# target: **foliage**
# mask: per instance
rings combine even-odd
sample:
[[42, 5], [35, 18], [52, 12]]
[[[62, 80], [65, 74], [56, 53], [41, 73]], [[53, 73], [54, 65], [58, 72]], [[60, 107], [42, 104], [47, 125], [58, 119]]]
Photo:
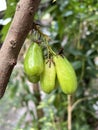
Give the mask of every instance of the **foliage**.
[[[43, 0], [39, 8], [37, 15], [35, 16], [35, 20], [39, 20], [43, 27], [41, 27], [42, 31], [50, 35], [51, 40], [50, 43], [51, 47], [58, 53], [62, 47], [65, 55], [70, 61], [74, 67], [76, 71], [78, 80], [78, 87], [77, 91], [73, 96], [73, 103], [80, 101], [75, 107], [72, 113], [72, 123], [73, 127], [72, 130], [94, 130], [97, 126], [98, 120], [98, 116], [96, 116], [96, 110], [94, 106], [97, 106], [97, 96], [98, 98], [97, 91], [98, 91], [97, 86], [95, 83], [98, 75], [98, 68], [95, 63], [95, 59], [98, 55], [98, 4], [97, 0], [67, 0], [63, 0], [59, 1], [59, 0], [53, 2], [49, 0], [47, 2]], [[42, 130], [48, 129], [46, 130], [67, 130], [67, 96], [61, 92], [62, 91], [58, 88], [49, 95], [45, 95], [44, 98], [37, 107], [39, 109], [43, 109], [44, 113], [44, 117], [34, 120], [34, 112], [29, 111], [32, 117], [32, 121], [25, 124], [24, 129], [29, 129], [33, 127], [37, 128], [39, 122]], [[28, 103], [31, 99], [36, 105], [37, 99], [30, 92], [24, 73], [21, 77], [19, 70], [12, 73], [17, 73], [17, 75], [12, 75], [9, 85], [9, 91], [11, 91], [10, 96], [14, 101], [17, 105], [16, 104], [16, 108], [18, 104], [22, 107], [23, 103], [28, 109]], [[14, 0], [12, 1], [8, 1], [8, 8], [5, 13], [5, 18], [11, 17], [12, 19], [15, 10], [16, 2], [18, 2]], [[24, 114], [19, 121], [17, 129], [21, 127], [24, 121], [25, 122], [24, 118], [25, 114]], [[7, 24], [1, 31], [3, 40], [7, 31]], [[19, 77], [20, 75], [20, 80], [16, 80], [15, 77]], [[33, 120], [33, 125], [31, 124]], [[36, 121], [38, 122], [36, 125]]]

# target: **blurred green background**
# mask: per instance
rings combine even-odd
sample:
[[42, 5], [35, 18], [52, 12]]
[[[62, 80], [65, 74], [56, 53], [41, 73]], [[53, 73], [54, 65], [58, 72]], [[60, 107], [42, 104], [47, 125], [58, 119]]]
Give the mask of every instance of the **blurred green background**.
[[[64, 54], [72, 64], [76, 72], [78, 80], [78, 88], [72, 99], [73, 101], [74, 108], [72, 112], [72, 130], [98, 130], [98, 0], [60, 0], [55, 1], [47, 0], [42, 0], [40, 5], [38, 11], [35, 16], [35, 20], [42, 26], [40, 28], [42, 32], [50, 36], [51, 40], [49, 43], [53, 50], [59, 52], [61, 48], [63, 48]], [[12, 74], [4, 97], [0, 101], [0, 130], [67, 130], [67, 106], [68, 104], [67, 99], [67, 95], [64, 94], [59, 87], [50, 94], [45, 94], [40, 88], [40, 84], [35, 84], [37, 85], [32, 84], [26, 79], [23, 68], [23, 62], [24, 56], [33, 38], [34, 34], [29, 34], [23, 46], [19, 55], [18, 62]], [[11, 22], [13, 18], [16, 6], [18, 0], [7, 0], [7, 10], [0, 12], [0, 19], [4, 21], [9, 19], [10, 23], [9, 21], [4, 26], [3, 21], [0, 26], [0, 43], [2, 44], [6, 35]]]

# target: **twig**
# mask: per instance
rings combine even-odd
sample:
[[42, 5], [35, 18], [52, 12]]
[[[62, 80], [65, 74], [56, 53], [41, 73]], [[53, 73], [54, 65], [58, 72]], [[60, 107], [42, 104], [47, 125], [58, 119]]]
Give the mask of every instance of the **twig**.
[[83, 101], [87, 100], [91, 100], [95, 98], [98, 98], [98, 94], [95, 95], [86, 97], [85, 97], [78, 100], [72, 105], [72, 112], [74, 110], [77, 105]]
[[72, 130], [72, 96], [70, 95], [68, 95], [68, 130]]
[[32, 27], [37, 31], [38, 31], [39, 34], [44, 37], [47, 41], [51, 40], [50, 37], [42, 32], [37, 25], [39, 24], [36, 25], [36, 23], [33, 23], [34, 26]]
[[[41, 101], [41, 97], [40, 93], [39, 84], [37, 83], [38, 84], [33, 84], [34, 97], [35, 96], [37, 100], [35, 103], [37, 115], [37, 119], [39, 120], [40, 119], [44, 116], [43, 110], [41, 109], [37, 109], [37, 108]], [[42, 129], [41, 128], [41, 125], [39, 121], [38, 123], [38, 130]]]

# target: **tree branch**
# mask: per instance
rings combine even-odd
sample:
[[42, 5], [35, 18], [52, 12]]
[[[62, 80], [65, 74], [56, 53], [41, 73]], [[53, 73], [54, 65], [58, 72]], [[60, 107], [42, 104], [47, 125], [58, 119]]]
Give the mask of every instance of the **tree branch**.
[[0, 99], [3, 96], [8, 82], [14, 66], [16, 65], [18, 55], [23, 44], [25, 40], [25, 39], [29, 32], [31, 28], [33, 23], [33, 19], [34, 15], [38, 8], [38, 6], [40, 2], [40, 0], [20, 0], [18, 4], [17, 5], [15, 14], [11, 25], [9, 29], [8, 33], [6, 37], [3, 45], [0, 51]]

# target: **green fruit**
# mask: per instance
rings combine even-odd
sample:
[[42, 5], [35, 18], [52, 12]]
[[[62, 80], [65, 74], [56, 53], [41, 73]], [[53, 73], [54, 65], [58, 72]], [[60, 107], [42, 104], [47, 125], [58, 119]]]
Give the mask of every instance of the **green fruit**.
[[67, 94], [71, 94], [75, 92], [77, 88], [77, 80], [75, 72], [72, 66], [68, 60], [64, 57], [64, 58], [59, 55], [55, 56], [54, 56], [53, 60], [54, 60], [56, 68], [57, 76], [60, 86], [63, 92]]
[[30, 76], [32, 77], [27, 76], [29, 81], [33, 83], [37, 83], [40, 79], [40, 76]]
[[31, 77], [36, 76], [36, 77], [40, 76], [41, 72], [42, 74], [43, 68], [43, 59], [42, 50], [40, 46], [41, 45], [39, 45], [36, 43], [32, 43], [29, 48], [26, 54], [24, 61], [24, 70], [28, 78], [29, 76], [31, 80]]
[[44, 70], [41, 75], [40, 77], [40, 81], [41, 87], [44, 92], [49, 93], [54, 90], [55, 86], [56, 70], [55, 69], [54, 63], [52, 61], [48, 61], [48, 63], [45, 59], [44, 66]]

